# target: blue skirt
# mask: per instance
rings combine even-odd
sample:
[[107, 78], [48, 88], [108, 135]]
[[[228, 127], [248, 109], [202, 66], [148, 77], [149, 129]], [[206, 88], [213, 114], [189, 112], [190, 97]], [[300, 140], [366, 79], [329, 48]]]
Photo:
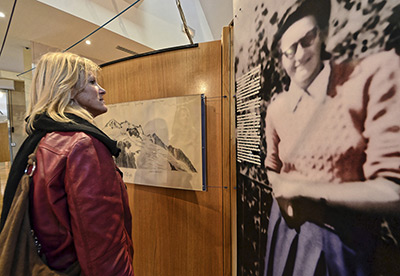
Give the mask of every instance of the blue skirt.
[[297, 276], [327, 275], [348, 276], [360, 276], [371, 275], [373, 259], [377, 238], [375, 230], [376, 222], [372, 222], [373, 227], [366, 226], [364, 222], [360, 223], [356, 220], [345, 217], [341, 214], [333, 218], [331, 216], [331, 221], [337, 221], [333, 227], [323, 227], [310, 222], [306, 222], [297, 230], [289, 228], [281, 214], [277, 201], [274, 198], [271, 210], [268, 228], [267, 247], [265, 261], [265, 269], [264, 276], [280, 276], [284, 275]]

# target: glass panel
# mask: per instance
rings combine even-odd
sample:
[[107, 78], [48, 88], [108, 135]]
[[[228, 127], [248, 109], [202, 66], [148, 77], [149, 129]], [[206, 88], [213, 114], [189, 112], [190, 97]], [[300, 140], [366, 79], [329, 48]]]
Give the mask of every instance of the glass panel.
[[3, 90], [0, 90], [0, 123], [3, 122], [7, 121], [8, 117], [7, 98], [7, 91]]
[[8, 177], [8, 173], [12, 162], [5, 160], [10, 160], [10, 155], [7, 154], [7, 151], [10, 151], [10, 144], [9, 127], [8, 114], [9, 116], [8, 107], [8, 91], [4, 90], [0, 90], [0, 126], [8, 125], [6, 127], [2, 127], [0, 132], [1, 136], [0, 146], [2, 147], [0, 150], [1, 154], [0, 167], [0, 209], [2, 206], [3, 198], [6, 182]]

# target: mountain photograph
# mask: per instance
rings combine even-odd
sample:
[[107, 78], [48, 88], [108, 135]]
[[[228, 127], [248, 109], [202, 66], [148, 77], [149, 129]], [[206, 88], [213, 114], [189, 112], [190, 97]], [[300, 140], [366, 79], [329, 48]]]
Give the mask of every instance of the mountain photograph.
[[110, 119], [105, 125], [103, 129], [111, 138], [117, 141], [117, 145], [121, 150], [120, 155], [115, 159], [118, 166], [120, 167], [136, 169], [163, 170], [180, 171], [192, 173], [197, 173], [196, 169], [190, 160], [181, 149], [176, 148], [172, 145], [168, 145], [162, 141], [156, 133], [145, 133], [141, 125], [135, 125], [127, 121], [119, 122], [114, 119]]

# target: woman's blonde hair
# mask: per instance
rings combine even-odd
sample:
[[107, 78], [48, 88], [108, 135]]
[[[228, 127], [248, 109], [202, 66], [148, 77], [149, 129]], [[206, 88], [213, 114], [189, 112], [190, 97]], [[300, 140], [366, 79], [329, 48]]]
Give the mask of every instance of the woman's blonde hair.
[[73, 101], [74, 96], [82, 91], [88, 83], [89, 76], [94, 74], [95, 78], [101, 67], [90, 60], [71, 53], [48, 53], [42, 56], [35, 70], [31, 86], [31, 90], [30, 101], [27, 112], [28, 117], [26, 129], [29, 135], [34, 130], [33, 123], [36, 116], [40, 114], [45, 113], [54, 120], [60, 122], [72, 122], [64, 113], [71, 113], [92, 122], [93, 116], [86, 110], [77, 103]]

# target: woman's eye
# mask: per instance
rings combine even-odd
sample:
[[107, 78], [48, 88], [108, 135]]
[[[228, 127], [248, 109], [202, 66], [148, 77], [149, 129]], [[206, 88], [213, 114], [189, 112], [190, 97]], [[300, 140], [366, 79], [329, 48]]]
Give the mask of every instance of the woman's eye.
[[89, 83], [92, 84], [96, 84], [96, 80], [90, 80]]

